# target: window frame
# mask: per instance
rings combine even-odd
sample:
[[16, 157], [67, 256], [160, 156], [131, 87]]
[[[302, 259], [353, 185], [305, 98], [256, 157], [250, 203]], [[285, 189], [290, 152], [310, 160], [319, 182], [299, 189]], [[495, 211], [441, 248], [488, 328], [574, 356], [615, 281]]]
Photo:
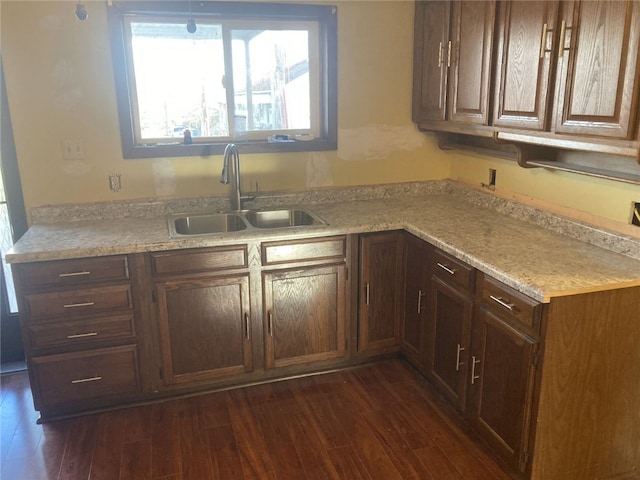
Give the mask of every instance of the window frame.
[[131, 87], [132, 83], [128, 69], [127, 48], [128, 39], [125, 28], [125, 18], [133, 15], [154, 16], [159, 18], [184, 19], [185, 26], [191, 16], [198, 22], [198, 18], [212, 18], [221, 17], [232, 20], [257, 20], [310, 21], [318, 23], [319, 45], [319, 127], [320, 137], [307, 141], [285, 142], [269, 142], [265, 140], [232, 139], [242, 153], [274, 153], [337, 150], [337, 8], [333, 6], [241, 2], [195, 1], [115, 1], [108, 7], [108, 15], [118, 114], [123, 155], [124, 159], [174, 157], [206, 156], [222, 154], [229, 141], [208, 143], [178, 144], [154, 144], [148, 145], [136, 144], [135, 125], [133, 116], [137, 107]]

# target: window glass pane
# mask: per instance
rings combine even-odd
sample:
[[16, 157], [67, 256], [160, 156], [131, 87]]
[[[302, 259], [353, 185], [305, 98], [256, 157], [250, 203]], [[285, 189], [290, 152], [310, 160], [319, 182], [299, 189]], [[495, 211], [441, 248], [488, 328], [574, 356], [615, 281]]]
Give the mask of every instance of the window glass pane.
[[302, 131], [311, 129], [311, 103], [309, 67], [309, 32], [305, 30], [265, 30], [233, 29], [232, 34], [234, 85], [234, 124], [237, 132], [251, 131], [286, 131], [291, 130]]
[[168, 138], [178, 141], [182, 139], [184, 130], [190, 129], [192, 137], [229, 137], [227, 114], [226, 92], [223, 86], [224, 68], [224, 56], [221, 25], [212, 24], [198, 24], [196, 33], [188, 33], [184, 23], [163, 23], [130, 21], [132, 58], [135, 74], [135, 92], [137, 100], [139, 121], [138, 132], [139, 140], [153, 140]]

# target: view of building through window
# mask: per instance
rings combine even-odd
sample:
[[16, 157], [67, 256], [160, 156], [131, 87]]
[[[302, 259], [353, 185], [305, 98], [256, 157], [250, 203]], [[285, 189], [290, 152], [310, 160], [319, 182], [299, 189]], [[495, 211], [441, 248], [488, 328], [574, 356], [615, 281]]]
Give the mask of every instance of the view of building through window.
[[[280, 132], [313, 133], [314, 124], [313, 113], [317, 101], [310, 78], [310, 65], [312, 61], [309, 30], [314, 26], [270, 29], [244, 27], [236, 28], [218, 23], [199, 23], [195, 33], [188, 33], [183, 23], [133, 20], [129, 23], [131, 39], [131, 54], [135, 79], [132, 90], [137, 101], [137, 134], [140, 142], [180, 141], [188, 129], [195, 142], [199, 138], [243, 138], [259, 132], [257, 138], [265, 138], [267, 134]], [[225, 38], [230, 38], [230, 45], [225, 45]]]

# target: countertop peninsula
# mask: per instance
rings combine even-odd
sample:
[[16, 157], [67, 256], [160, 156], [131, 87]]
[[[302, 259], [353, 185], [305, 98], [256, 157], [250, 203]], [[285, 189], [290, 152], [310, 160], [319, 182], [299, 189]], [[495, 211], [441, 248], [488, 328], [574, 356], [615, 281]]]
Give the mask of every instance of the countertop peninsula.
[[[271, 194], [258, 197], [251, 208], [286, 205], [304, 207], [325, 221], [327, 225], [278, 229], [251, 229], [238, 232], [169, 238], [167, 213], [220, 210], [226, 199], [204, 202], [195, 200], [169, 203], [155, 201], [142, 204], [92, 205], [93, 209], [80, 206], [45, 210], [5, 257], [10, 264], [202, 247], [324, 235], [350, 234], [403, 229], [423, 239], [538, 301], [547, 302], [554, 297], [640, 285], [640, 241], [588, 226], [448, 181], [441, 181], [318, 191], [299, 194]], [[54, 217], [45, 218], [53, 210]]]

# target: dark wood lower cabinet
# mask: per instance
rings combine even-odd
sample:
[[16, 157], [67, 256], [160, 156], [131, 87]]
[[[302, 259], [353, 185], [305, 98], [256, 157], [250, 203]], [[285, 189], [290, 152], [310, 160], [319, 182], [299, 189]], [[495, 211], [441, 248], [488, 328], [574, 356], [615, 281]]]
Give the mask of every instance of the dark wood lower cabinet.
[[427, 374], [432, 380], [449, 399], [460, 408], [464, 409], [466, 401], [467, 377], [469, 362], [469, 349], [473, 308], [473, 297], [434, 276], [431, 283], [430, 296], [430, 315], [427, 327], [427, 353], [426, 370]]
[[[354, 365], [400, 351], [427, 376], [443, 398], [455, 407], [510, 468], [514, 478], [536, 480], [634, 479], [640, 468], [640, 418], [636, 413], [640, 390], [638, 371], [640, 360], [638, 318], [640, 291], [638, 286], [552, 297], [544, 305], [436, 248], [397, 231], [362, 235], [308, 238], [94, 259], [15, 266], [22, 325], [34, 402], [44, 421], [185, 393], [223, 388]], [[385, 411], [396, 382], [382, 390], [377, 378], [367, 375], [369, 388], [383, 395], [384, 400], [375, 411]], [[342, 424], [354, 426], [345, 410], [340, 410]], [[359, 265], [355, 260], [355, 239], [359, 241]], [[396, 395], [413, 395], [405, 389]], [[420, 448], [425, 455], [434, 449]]]
[[162, 358], [163, 380], [167, 385], [205, 381], [223, 376], [241, 374], [252, 370], [251, 328], [249, 300], [249, 277], [245, 274], [240, 275], [167, 281], [156, 285], [158, 319]]
[[514, 328], [509, 322], [484, 307], [480, 307], [474, 319], [470, 361], [468, 414], [475, 428], [501, 455], [514, 469], [524, 472], [529, 456], [529, 439], [531, 419], [531, 412], [538, 343], [536, 339]]
[[345, 264], [316, 266], [282, 271], [267, 272], [263, 273], [263, 279], [265, 314], [265, 366], [269, 368], [280, 367], [327, 360], [344, 357], [346, 352], [345, 297]]
[[360, 263], [358, 337], [358, 352], [375, 353], [386, 351], [397, 351], [400, 344], [402, 305], [402, 297], [401, 292], [403, 269], [402, 255], [403, 249], [403, 237], [400, 231], [387, 232], [361, 235], [360, 240]]
[[428, 243], [406, 232], [404, 236], [405, 240], [404, 259], [404, 294], [402, 332], [402, 342], [401, 351], [419, 370], [423, 371], [425, 362], [425, 330], [428, 311], [428, 300], [429, 264], [432, 248]]

